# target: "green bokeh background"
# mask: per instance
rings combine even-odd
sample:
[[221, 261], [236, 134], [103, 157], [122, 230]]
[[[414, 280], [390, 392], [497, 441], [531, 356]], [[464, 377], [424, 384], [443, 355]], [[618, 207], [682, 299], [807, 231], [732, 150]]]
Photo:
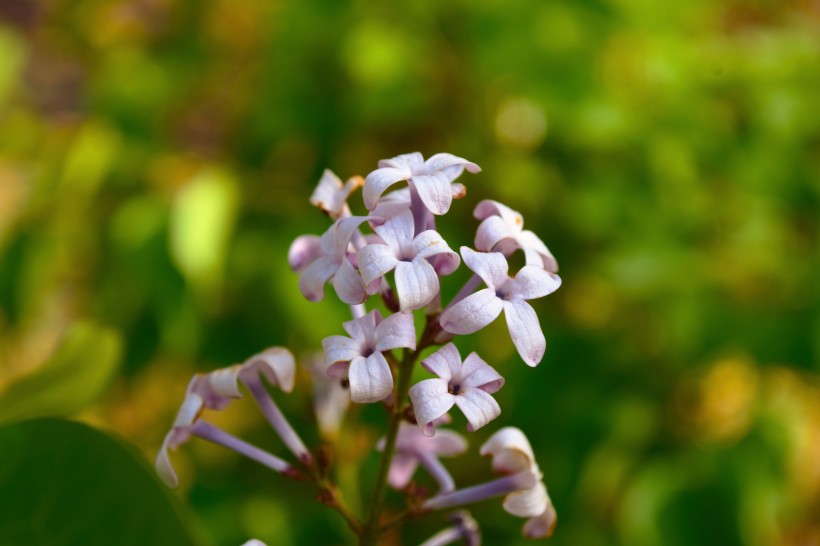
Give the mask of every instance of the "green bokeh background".
[[[324, 167], [346, 177], [371, 171], [379, 159], [416, 150], [428, 155], [444, 150], [477, 162], [484, 172], [463, 177], [469, 192], [438, 225], [452, 247], [473, 243], [472, 207], [482, 198], [498, 199], [519, 211], [558, 257], [564, 284], [558, 292], [535, 303], [549, 345], [542, 365], [530, 370], [516, 355], [502, 321], [460, 343], [461, 351], [476, 350], [507, 377], [499, 420], [470, 437], [473, 448], [501, 425], [517, 425], [530, 435], [559, 515], [554, 546], [643, 545], [799, 546], [820, 544], [820, 6], [808, 0], [769, 1], [529, 0], [382, 3], [254, 0], [27, 0], [0, 4], [0, 419], [7, 421], [45, 414], [75, 417], [127, 440], [152, 460], [192, 373], [232, 364], [270, 345], [286, 345], [300, 356], [316, 349], [349, 315], [334, 296], [314, 305], [302, 300], [285, 256], [296, 235], [323, 232], [328, 221], [306, 202]], [[272, 545], [350, 543], [338, 516], [312, 502], [313, 493], [221, 450], [193, 442], [175, 454], [186, 517], [202, 544], [237, 545], [254, 535]], [[338, 453], [342, 484], [355, 506], [367, 494], [376, 458], [370, 454], [361, 473], [349, 461], [369, 452], [383, 418], [376, 407], [363, 408], [366, 427], [341, 435]], [[274, 451], [282, 451], [248, 402], [213, 418], [219, 424]], [[518, 544], [521, 522], [488, 501], [472, 512], [482, 524], [486, 544]], [[318, 442], [305, 389], [280, 401], [309, 444]], [[489, 463], [473, 452], [453, 468], [460, 484], [485, 480]], [[416, 544], [443, 526], [431, 517], [386, 543]], [[450, 295], [467, 276], [463, 268], [444, 284]]]

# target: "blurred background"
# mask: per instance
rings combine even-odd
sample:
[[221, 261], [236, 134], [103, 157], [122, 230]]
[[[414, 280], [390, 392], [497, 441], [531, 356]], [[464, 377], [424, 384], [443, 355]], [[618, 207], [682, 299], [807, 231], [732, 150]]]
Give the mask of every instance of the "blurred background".
[[[815, 0], [772, 1], [529, 0], [386, 3], [258, 0], [0, 0], [0, 418], [6, 422], [49, 413], [76, 417], [135, 445], [150, 465], [193, 373], [228, 365], [273, 344], [307, 356], [350, 315], [334, 295], [315, 305], [302, 300], [285, 258], [290, 241], [301, 233], [322, 233], [329, 221], [306, 202], [324, 167], [344, 178], [372, 171], [378, 160], [411, 151], [453, 153], [481, 164], [483, 173], [463, 176], [469, 192], [437, 226], [452, 247], [471, 245], [477, 225], [470, 213], [481, 198], [494, 198], [518, 210], [558, 257], [564, 287], [535, 304], [549, 344], [545, 360], [534, 370], [520, 362], [502, 321], [460, 343], [461, 351], [476, 350], [507, 377], [498, 421], [469, 437], [474, 448], [501, 425], [519, 425], [531, 438], [559, 516], [554, 546], [628, 545], [817, 546], [820, 541], [820, 4]], [[272, 545], [349, 543], [342, 520], [312, 502], [313, 493], [221, 449], [193, 441], [173, 456], [181, 476], [180, 511], [202, 544], [234, 545], [254, 536]], [[377, 457], [368, 454], [384, 418], [378, 407], [362, 408], [366, 427], [341, 434], [335, 455], [343, 486], [356, 510], [368, 493]], [[283, 452], [249, 401], [213, 417], [215, 422], [276, 452]], [[521, 524], [492, 500], [475, 508], [487, 544], [518, 544]], [[311, 445], [319, 443], [305, 389], [278, 400]], [[483, 481], [490, 465], [473, 451], [453, 469], [459, 484]], [[416, 544], [444, 526], [435, 516], [390, 539], [390, 544]], [[445, 282], [445, 294], [453, 294], [468, 276], [463, 268]], [[367, 455], [362, 473], [350, 461]]]

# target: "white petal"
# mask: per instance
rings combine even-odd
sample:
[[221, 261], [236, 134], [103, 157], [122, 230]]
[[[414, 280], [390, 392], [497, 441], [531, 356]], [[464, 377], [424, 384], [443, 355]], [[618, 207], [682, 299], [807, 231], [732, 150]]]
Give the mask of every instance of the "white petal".
[[483, 328], [495, 320], [503, 309], [503, 301], [497, 297], [493, 289], [488, 288], [479, 291], [467, 297], [453, 306], [442, 314], [440, 321], [442, 328], [448, 332], [461, 335], [471, 334]]
[[418, 258], [410, 262], [399, 262], [396, 266], [394, 274], [395, 283], [401, 310], [404, 311], [418, 309], [430, 303], [439, 291], [439, 281], [434, 269], [426, 259]]
[[468, 421], [468, 430], [472, 432], [482, 427], [502, 413], [500, 407], [491, 395], [481, 389], [469, 388], [455, 398], [455, 404], [461, 409]]
[[511, 294], [526, 300], [534, 299], [546, 296], [556, 291], [561, 285], [561, 278], [557, 275], [544, 270], [540, 265], [525, 265], [508, 284], [512, 287]]
[[295, 360], [291, 352], [285, 348], [281, 347], [271, 347], [248, 359], [242, 364], [239, 374], [241, 378], [248, 374], [260, 374], [264, 376], [272, 386], [278, 386], [283, 392], [290, 392], [294, 386], [295, 372]]
[[340, 258], [346, 255], [351, 238], [358, 229], [361, 224], [372, 219], [370, 216], [350, 216], [336, 221], [332, 227], [321, 237], [320, 243], [324, 252], [329, 256]]
[[266, 546], [263, 542], [257, 539], [250, 539], [245, 543], [241, 546]]
[[408, 209], [392, 218], [380, 226], [376, 226], [374, 230], [384, 241], [391, 248], [398, 253], [403, 246], [413, 241], [414, 233], [414, 222], [412, 212]]
[[334, 276], [333, 283], [336, 292], [339, 298], [345, 303], [352, 305], [362, 303], [366, 298], [365, 283], [353, 267], [347, 258], [342, 258], [341, 264]]
[[523, 227], [523, 218], [520, 213], [499, 202], [491, 200], [483, 200], [474, 208], [474, 217], [479, 220], [483, 220], [492, 216], [498, 216], [508, 227], [514, 233], [520, 232]]
[[[553, 273], [558, 273], [558, 267], [557, 261], [547, 247], [539, 237], [529, 230], [523, 230], [517, 237], [520, 247], [524, 249], [528, 265], [540, 265], [545, 269]], [[533, 256], [533, 254], [538, 257], [540, 261]]]
[[432, 447], [434, 454], [445, 457], [454, 457], [462, 454], [468, 449], [468, 444], [465, 438], [456, 432], [442, 429], [437, 432], [435, 436], [427, 439]]
[[374, 309], [362, 317], [343, 323], [343, 327], [350, 337], [359, 342], [364, 346], [370, 346], [374, 345], [375, 331], [377, 324], [382, 320], [382, 316], [379, 310]]
[[477, 252], [463, 245], [460, 250], [465, 264], [482, 279], [489, 288], [497, 288], [502, 286], [508, 279], [508, 264], [506, 258], [501, 254], [497, 252], [491, 252], [487, 253]]
[[[242, 398], [242, 394], [239, 388], [238, 381], [239, 366], [232, 366], [215, 370], [206, 374], [196, 374], [189, 384], [185, 400], [178, 416], [179, 420], [187, 404], [196, 405], [194, 401], [189, 401], [189, 397], [199, 397], [206, 408], [210, 409], [221, 410], [228, 406], [232, 400]], [[186, 423], [178, 422], [174, 426], [186, 426], [194, 423], [192, 421]]]
[[428, 175], [413, 176], [412, 182], [416, 189], [422, 202], [428, 210], [437, 215], [442, 215], [448, 212], [453, 199], [450, 179], [443, 172], [435, 172]]
[[176, 473], [170, 461], [168, 450], [168, 435], [163, 443], [161, 448], [157, 454], [155, 461], [155, 469], [161, 480], [168, 486], [172, 488], [177, 488], [179, 485], [179, 481]]
[[324, 296], [324, 285], [334, 274], [340, 265], [334, 262], [326, 256], [322, 256], [305, 268], [302, 272], [299, 279], [299, 289], [306, 299], [314, 302], [322, 300]]
[[552, 535], [557, 521], [557, 515], [551, 502], [549, 502], [546, 510], [538, 516], [528, 519], [523, 528], [523, 533], [526, 538], [531, 539], [547, 538]]
[[319, 208], [327, 214], [333, 217], [338, 217], [344, 207], [349, 192], [346, 192], [341, 180], [329, 169], [325, 169], [322, 177], [310, 198], [310, 203]]
[[320, 243], [320, 238], [314, 235], [303, 235], [295, 239], [289, 248], [288, 257], [288, 261], [290, 266], [293, 271], [300, 271], [306, 267], [322, 255], [322, 251]]
[[473, 388], [478, 388], [490, 394], [499, 390], [504, 385], [505, 380], [495, 369], [490, 366], [473, 351], [464, 361], [461, 373], [461, 384], [466, 387]]
[[431, 434], [433, 421], [445, 414], [453, 406], [456, 397], [448, 392], [448, 383], [440, 379], [431, 378], [421, 381], [409, 389], [409, 393], [417, 422], [427, 436]]
[[424, 164], [424, 160], [422, 154], [418, 152], [411, 152], [413, 153], [403, 154], [390, 159], [380, 160], [377, 165], [382, 168], [389, 167], [412, 170], [420, 167]]
[[415, 257], [427, 258], [445, 253], [451, 254], [450, 260], [454, 260], [454, 264], [447, 268], [446, 272], [440, 272], [445, 275], [454, 272], [460, 263], [460, 258], [449, 246], [440, 234], [433, 230], [427, 230], [415, 237], [413, 241], [413, 246]]
[[[425, 170], [428, 172], [447, 170], [452, 170], [453, 167], [457, 167], [462, 170], [466, 168], [470, 173], [477, 173], [482, 170], [478, 165], [460, 157], [446, 153], [439, 153], [428, 158], [424, 165]], [[454, 175], [450, 180], [455, 179]], [[460, 173], [461, 171], [452, 171]]]
[[493, 457], [493, 470], [498, 473], [505, 474], [513, 474], [527, 470], [537, 471], [533, 450], [528, 440], [522, 431], [515, 427], [504, 427], [493, 434], [480, 448], [480, 455], [485, 456], [489, 455]]
[[416, 345], [416, 333], [414, 323], [414, 319], [412, 313], [400, 313], [392, 314], [379, 323], [376, 327], [375, 332], [375, 350], [379, 352], [399, 348], [408, 348], [415, 351]]
[[514, 344], [524, 362], [531, 366], [535, 366], [542, 360], [546, 347], [546, 342], [536, 314], [532, 307], [523, 300], [516, 299], [504, 302], [505, 316], [511, 337]]
[[507, 240], [511, 240], [513, 236], [510, 232], [509, 228], [499, 216], [490, 216], [481, 222], [476, 233], [475, 244], [477, 250], [484, 252], [489, 252], [497, 249], [497, 245], [502, 241]]
[[368, 210], [373, 210], [376, 206], [380, 197], [388, 187], [400, 181], [407, 180], [412, 174], [410, 170], [405, 168], [400, 168], [387, 167], [377, 169], [369, 174], [366, 178], [363, 190], [364, 203]]
[[381, 353], [377, 352], [366, 358], [356, 357], [351, 363], [348, 371], [350, 385], [351, 401], [358, 403], [366, 403], [377, 402], [386, 398], [393, 392], [393, 378], [389, 365]]
[[370, 244], [359, 250], [357, 254], [359, 267], [364, 282], [369, 285], [379, 278], [395, 268], [398, 261], [395, 256], [393, 250], [385, 244]]
[[441, 378], [447, 384], [453, 376], [461, 373], [462, 361], [457, 348], [453, 343], [449, 343], [424, 359], [421, 364], [425, 369]]
[[528, 518], [536, 517], [542, 515], [547, 510], [550, 501], [543, 483], [539, 482], [534, 488], [528, 489], [510, 494], [505, 498], [503, 505], [504, 510], [511, 514], [519, 517]]
[[418, 465], [418, 458], [412, 455], [398, 452], [394, 456], [389, 471], [388, 482], [392, 488], [399, 490], [405, 488], [410, 481]]

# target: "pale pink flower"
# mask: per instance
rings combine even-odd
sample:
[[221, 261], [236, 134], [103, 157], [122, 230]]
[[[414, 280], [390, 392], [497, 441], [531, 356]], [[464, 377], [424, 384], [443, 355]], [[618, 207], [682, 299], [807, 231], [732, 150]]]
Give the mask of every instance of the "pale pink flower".
[[416, 419], [424, 434], [428, 436], [435, 434], [435, 420], [443, 416], [456, 404], [468, 420], [468, 430], [472, 432], [485, 425], [500, 414], [500, 407], [491, 395], [503, 386], [504, 378], [475, 353], [471, 353], [463, 362], [457, 349], [454, 344], [449, 343], [422, 361], [422, 367], [439, 377], [420, 381], [408, 391], [412, 402]]
[[477, 252], [462, 246], [461, 253], [465, 264], [481, 278], [488, 287], [472, 294], [448, 308], [440, 318], [440, 325], [447, 332], [462, 335], [476, 332], [494, 321], [504, 311], [511, 338], [523, 360], [530, 366], [535, 366], [542, 360], [546, 347], [546, 342], [536, 313], [526, 300], [543, 297], [557, 290], [561, 284], [561, 278], [539, 266], [526, 265], [512, 278], [508, 276], [508, 266], [506, 258], [499, 252], [483, 253]]
[[[439, 282], [438, 275], [448, 275], [457, 269], [460, 263], [459, 255], [452, 251], [442, 237], [435, 230], [428, 230], [415, 235], [414, 220], [411, 212], [407, 210], [374, 228], [384, 244], [370, 244], [362, 248], [358, 254], [359, 268], [364, 282], [369, 285], [380, 279], [389, 272], [393, 271], [401, 311], [418, 309], [430, 303], [439, 291]], [[435, 268], [428, 260], [437, 256]]]
[[391, 186], [401, 181], [407, 181], [417, 192], [425, 207], [433, 213], [439, 215], [445, 214], [449, 209], [453, 199], [453, 191], [452, 183], [465, 169], [473, 173], [480, 172], [480, 167], [473, 163], [450, 154], [442, 153], [434, 155], [425, 161], [420, 153], [416, 152], [380, 161], [378, 168], [366, 177], [363, 193], [365, 205], [369, 210], [375, 209], [382, 194]]
[[393, 389], [393, 376], [389, 365], [382, 352], [398, 348], [416, 349], [416, 335], [412, 314], [395, 313], [382, 320], [381, 312], [374, 310], [363, 317], [344, 323], [343, 326], [350, 337], [337, 335], [326, 338], [322, 341], [330, 376], [339, 378], [348, 376], [351, 400], [357, 403], [368, 403], [383, 400], [391, 394]]
[[354, 190], [364, 184], [364, 179], [359, 176], [352, 177], [344, 184], [331, 170], [325, 169], [322, 177], [310, 198], [310, 203], [318, 207], [329, 216], [335, 220], [341, 217], [346, 217], [351, 215], [350, 210], [347, 204], [347, 199]]
[[490, 200], [482, 200], [474, 210], [474, 215], [477, 219], [482, 220], [477, 232], [475, 241], [476, 249], [485, 252], [496, 251], [501, 252], [506, 256], [510, 256], [515, 250], [520, 249], [524, 252], [526, 265], [539, 265], [551, 273], [558, 273], [558, 264], [551, 252], [536, 234], [529, 230], [523, 230], [524, 222], [521, 214], [498, 202]]

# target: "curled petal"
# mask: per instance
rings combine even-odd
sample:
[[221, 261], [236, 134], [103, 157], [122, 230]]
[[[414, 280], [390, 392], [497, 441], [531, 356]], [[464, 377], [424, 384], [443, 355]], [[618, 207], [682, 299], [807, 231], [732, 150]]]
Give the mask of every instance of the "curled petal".
[[295, 372], [295, 359], [290, 351], [282, 347], [272, 347], [246, 360], [241, 367], [240, 378], [243, 378], [250, 374], [262, 374], [272, 386], [278, 386], [283, 392], [290, 392], [294, 386]]
[[400, 181], [406, 180], [412, 176], [410, 169], [404, 168], [385, 167], [377, 169], [369, 174], [366, 178], [363, 190], [364, 203], [368, 210], [372, 210], [377, 206], [379, 198], [390, 186]]
[[493, 216], [497, 216], [512, 229], [519, 231], [523, 228], [523, 218], [520, 213], [499, 202], [492, 200], [483, 200], [476, 205], [473, 213], [475, 218], [479, 220], [483, 220]]
[[413, 176], [412, 180], [422, 202], [428, 210], [437, 215], [442, 215], [448, 212], [453, 199], [451, 184], [450, 180], [443, 172], [434, 172], [428, 175]]
[[416, 419], [426, 436], [432, 436], [435, 432], [433, 422], [438, 418], [444, 415], [454, 405], [456, 397], [448, 392], [448, 386], [446, 382], [440, 379], [425, 379], [410, 388], [409, 393], [413, 406]]
[[481, 168], [476, 164], [457, 156], [447, 153], [439, 153], [432, 156], [424, 163], [424, 167], [427, 172], [444, 171], [448, 176], [449, 180], [453, 180], [465, 169], [474, 174], [480, 172]]
[[190, 395], [200, 396], [204, 406], [209, 409], [221, 410], [228, 406], [231, 400], [242, 398], [242, 394], [239, 389], [238, 380], [239, 366], [233, 366], [202, 374], [196, 374], [189, 383], [186, 399]]
[[320, 238], [320, 243], [322, 250], [327, 256], [339, 259], [345, 256], [351, 239], [358, 229], [361, 224], [372, 219], [370, 216], [350, 216], [336, 221]]
[[551, 502], [549, 502], [546, 510], [538, 516], [529, 519], [525, 524], [523, 528], [523, 533], [526, 538], [531, 539], [548, 538], [553, 534], [555, 526], [557, 522], [557, 515]]
[[506, 258], [501, 254], [497, 252], [491, 252], [487, 253], [477, 252], [463, 245], [460, 250], [465, 264], [483, 280], [488, 287], [494, 289], [501, 286], [507, 281], [508, 265]]
[[505, 380], [495, 369], [490, 366], [473, 351], [464, 361], [461, 373], [462, 375], [461, 384], [466, 387], [480, 389], [490, 394], [498, 391], [504, 385]]
[[555, 292], [560, 287], [562, 282], [559, 276], [544, 270], [540, 265], [525, 265], [516, 275], [514, 279], [510, 282], [512, 289], [511, 294], [525, 300], [540, 298]]
[[424, 163], [424, 160], [422, 154], [418, 152], [411, 152], [413, 153], [403, 154], [390, 159], [381, 160], [377, 163], [380, 168], [391, 167], [401, 169], [405, 169], [409, 171], [422, 167]]
[[464, 335], [473, 333], [483, 328], [495, 320], [503, 309], [503, 301], [496, 296], [494, 289], [488, 288], [479, 291], [467, 297], [444, 312], [440, 318], [440, 323], [443, 329], [453, 334]]
[[384, 399], [392, 393], [393, 387], [393, 377], [388, 363], [381, 353], [376, 352], [366, 358], [362, 357], [355, 358], [351, 361], [348, 373], [350, 385], [351, 401], [358, 403], [366, 403], [377, 402]]
[[425, 369], [441, 378], [444, 382], [449, 382], [453, 376], [461, 374], [462, 361], [457, 348], [453, 343], [449, 343], [424, 359], [421, 364]]
[[304, 235], [296, 238], [290, 246], [288, 254], [288, 261], [292, 270], [297, 272], [302, 270], [322, 255], [322, 251], [320, 243], [320, 238], [314, 235]]
[[476, 249], [483, 252], [490, 252], [494, 250], [501, 250], [496, 247], [500, 242], [513, 236], [510, 232], [509, 228], [499, 216], [490, 216], [481, 222], [477, 231], [475, 241]]
[[543, 514], [547, 509], [550, 503], [546, 488], [541, 481], [535, 487], [510, 494], [504, 499], [503, 508], [509, 513], [519, 517], [528, 518], [537, 517]]
[[157, 454], [155, 461], [155, 469], [161, 480], [169, 487], [176, 489], [179, 485], [179, 479], [170, 461], [168, 450], [167, 436], [161, 448]]
[[436, 255], [435, 267], [438, 274], [443, 275], [448, 275], [455, 271], [460, 264], [460, 257], [453, 251], [450, 248], [441, 236], [435, 230], [428, 230], [419, 234], [413, 241], [413, 245], [415, 254], [415, 258], [429, 258]]
[[404, 211], [387, 221], [382, 225], [374, 227], [374, 230], [381, 238], [394, 252], [399, 253], [403, 244], [413, 240], [414, 234], [414, 222], [412, 213], [409, 209]]
[[416, 348], [416, 336], [413, 315], [409, 313], [394, 313], [379, 323], [375, 329], [375, 335], [376, 343], [375, 350], [379, 352], [399, 348], [407, 348], [413, 350]]
[[302, 272], [299, 279], [299, 289], [306, 299], [314, 302], [322, 300], [324, 296], [324, 285], [335, 273], [339, 265], [326, 256], [322, 256], [306, 267]]
[[468, 430], [472, 432], [482, 427], [498, 416], [501, 412], [500, 406], [491, 395], [480, 389], [467, 389], [461, 394], [455, 397], [455, 404], [461, 409], [468, 421]]
[[523, 300], [516, 299], [504, 302], [505, 315], [512, 340], [522, 359], [530, 366], [535, 366], [542, 360], [546, 347], [546, 341], [540, 326], [537, 315], [531, 306]]
[[387, 273], [395, 268], [398, 262], [392, 249], [388, 246], [384, 244], [371, 244], [364, 247], [357, 253], [360, 272], [365, 283], [369, 285]]
[[540, 238], [531, 231], [525, 230], [519, 234], [517, 238], [520, 245], [524, 250], [526, 258], [527, 265], [538, 265], [552, 273], [558, 273], [558, 263], [554, 256]]
[[367, 298], [365, 283], [347, 258], [342, 258], [341, 263], [333, 278], [333, 284], [338, 297], [345, 303], [351, 305], [362, 303]]
[[364, 180], [360, 177], [356, 176], [349, 179], [346, 184], [342, 184], [341, 180], [329, 169], [325, 169], [322, 177], [319, 182], [310, 199], [311, 203], [333, 218], [338, 218], [345, 209], [347, 199], [352, 191], [363, 184]]
[[536, 465], [533, 450], [528, 440], [522, 431], [515, 427], [504, 427], [493, 434], [480, 448], [481, 456], [493, 456], [493, 471], [503, 474], [514, 474], [524, 471], [535, 471]]
[[426, 260], [422, 258], [416, 258], [410, 263], [401, 261], [397, 263], [394, 274], [395, 283], [401, 310], [404, 311], [418, 309], [430, 303], [439, 291], [439, 281], [433, 266]]

